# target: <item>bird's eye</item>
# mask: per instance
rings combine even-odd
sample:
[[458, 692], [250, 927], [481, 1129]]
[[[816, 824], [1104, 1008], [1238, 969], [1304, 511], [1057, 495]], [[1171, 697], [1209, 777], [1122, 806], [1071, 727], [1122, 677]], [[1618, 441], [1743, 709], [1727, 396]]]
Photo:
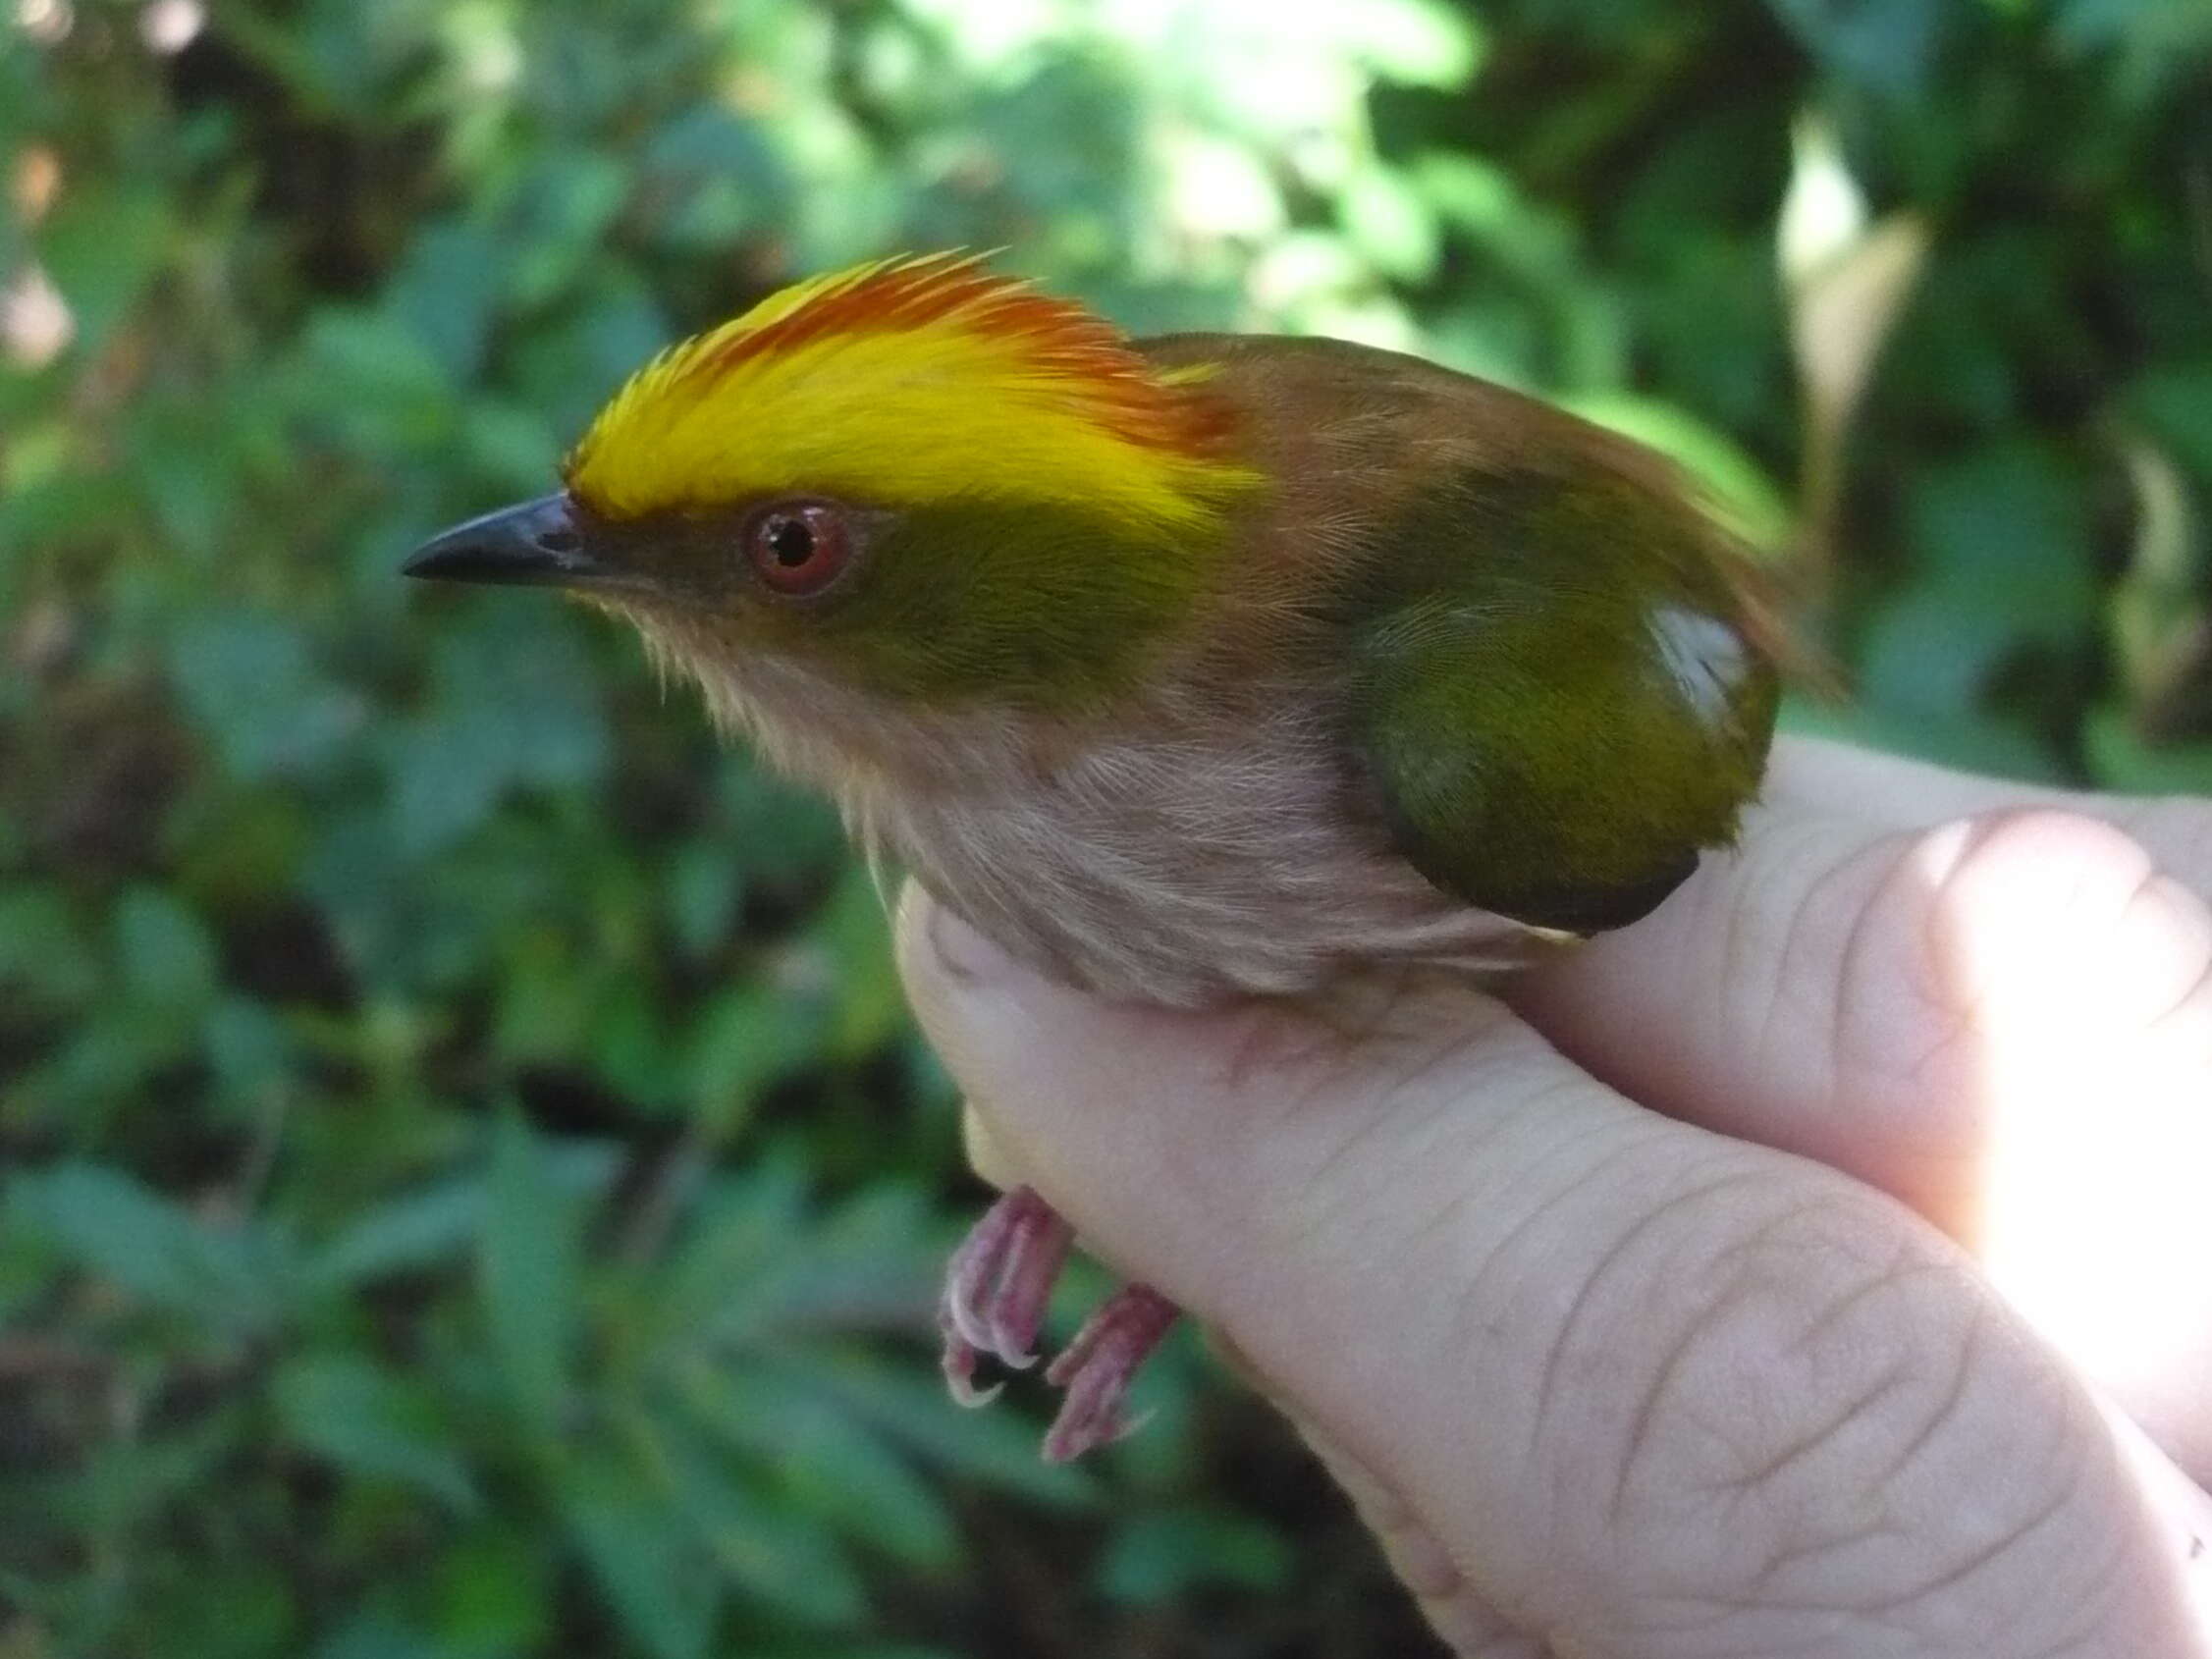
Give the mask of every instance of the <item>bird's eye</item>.
[[844, 569], [849, 554], [849, 540], [843, 517], [836, 507], [820, 502], [784, 503], [762, 510], [750, 521], [746, 534], [748, 558], [764, 582], [776, 592], [804, 597], [822, 591]]

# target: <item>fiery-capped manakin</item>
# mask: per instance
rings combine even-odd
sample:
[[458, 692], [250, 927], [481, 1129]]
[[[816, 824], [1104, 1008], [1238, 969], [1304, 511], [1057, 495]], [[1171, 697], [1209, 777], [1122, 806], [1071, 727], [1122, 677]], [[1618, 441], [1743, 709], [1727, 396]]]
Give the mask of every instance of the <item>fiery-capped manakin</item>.
[[[1017, 956], [1102, 994], [1182, 1005], [1317, 992], [1344, 977], [1411, 964], [1491, 974], [1555, 940], [1637, 921], [1731, 835], [1762, 774], [1777, 699], [1768, 621], [1741, 552], [1657, 455], [1541, 402], [1408, 356], [1328, 340], [1188, 334], [1133, 342], [1088, 311], [949, 254], [881, 262], [801, 283], [647, 362], [607, 403], [566, 460], [559, 492], [462, 524], [424, 545], [405, 567], [414, 576], [555, 585], [627, 620], [776, 766], [830, 792], [860, 844], [906, 867], [943, 903]], [[942, 1309], [947, 1377], [967, 1400], [981, 1354], [1028, 1365], [1069, 1230], [1033, 1193], [1017, 1189], [993, 1208], [952, 1260]], [[1047, 1455], [1072, 1456], [1121, 1430], [1126, 1383], [1174, 1311], [1156, 1292], [1130, 1285], [1106, 1303], [1047, 1374], [1068, 1389]]]

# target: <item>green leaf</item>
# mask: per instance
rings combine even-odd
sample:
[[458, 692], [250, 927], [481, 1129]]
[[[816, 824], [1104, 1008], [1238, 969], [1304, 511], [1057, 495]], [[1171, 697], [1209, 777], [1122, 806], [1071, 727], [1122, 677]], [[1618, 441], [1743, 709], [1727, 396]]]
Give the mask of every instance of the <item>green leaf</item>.
[[447, 1659], [447, 1651], [431, 1638], [384, 1611], [374, 1611], [348, 1622], [311, 1650], [311, 1659]]
[[1887, 93], [1905, 96], [1916, 95], [1925, 83], [1948, 29], [1951, 0], [1770, 0], [1771, 9], [1830, 72]]
[[1449, 90], [1462, 86], [1481, 60], [1482, 33], [1473, 16], [1435, 0], [1363, 0], [1360, 5], [1329, 9], [1327, 16], [1342, 32], [1343, 43], [1383, 78], [1405, 83]]
[[475, 829], [505, 794], [519, 787], [569, 788], [597, 781], [609, 763], [609, 735], [593, 670], [570, 622], [558, 611], [512, 602], [476, 610], [465, 627], [441, 637], [434, 666], [434, 693], [426, 717], [391, 734], [387, 752], [393, 778], [394, 827], [401, 847], [417, 856], [434, 851]]
[[780, 1503], [702, 1448], [677, 1454], [672, 1473], [677, 1502], [732, 1585], [755, 1603], [809, 1624], [833, 1626], [856, 1624], [867, 1609], [860, 1579], [833, 1533], [818, 1522]]
[[121, 1169], [78, 1162], [16, 1175], [5, 1188], [10, 1218], [84, 1269], [156, 1307], [207, 1322], [227, 1334], [242, 1334], [266, 1322], [276, 1312], [277, 1279], [264, 1239], [248, 1230], [213, 1228]]
[[559, 1434], [572, 1384], [573, 1347], [577, 1332], [582, 1265], [581, 1218], [551, 1174], [543, 1148], [518, 1112], [512, 1108], [502, 1111], [493, 1130], [487, 1199], [479, 1240], [478, 1280], [494, 1345], [512, 1394], [532, 1429], [549, 1439]]
[[288, 387], [301, 410], [334, 429], [351, 447], [372, 455], [430, 451], [450, 440], [459, 408], [448, 370], [406, 324], [389, 315], [359, 307], [329, 306], [317, 311], [308, 325]]
[[143, 1598], [140, 1615], [160, 1633], [165, 1651], [200, 1659], [290, 1659], [297, 1650], [301, 1610], [297, 1587], [276, 1561], [247, 1558], [191, 1564], [172, 1558]]
[[836, 1016], [829, 1038], [830, 1052], [840, 1058], [857, 1058], [875, 1050], [906, 1024], [906, 1006], [892, 952], [884, 891], [866, 865], [850, 863], [838, 884], [808, 930], [808, 941], [826, 952], [829, 983], [836, 991]]
[[140, 182], [111, 182], [92, 174], [60, 192], [54, 210], [40, 228], [37, 245], [49, 276], [71, 309], [79, 352], [89, 354], [103, 345], [110, 331], [134, 305], [167, 256], [174, 234], [170, 204], [157, 190]]
[[232, 993], [219, 998], [206, 1017], [203, 1029], [204, 1047], [215, 1076], [220, 1107], [233, 1113], [262, 1112], [281, 1098], [296, 1077], [296, 1049], [285, 1025], [265, 1004]]
[[198, 917], [168, 892], [153, 886], [136, 886], [124, 893], [115, 911], [115, 943], [126, 987], [142, 1006], [194, 1014], [212, 998], [217, 985], [218, 961], [215, 942]]
[[743, 1125], [763, 1090], [814, 1060], [819, 1052], [824, 1022], [818, 1009], [772, 984], [749, 982], [734, 985], [706, 1004], [688, 1041], [685, 1090], [695, 1116], [722, 1137]]
[[1120, 1524], [1097, 1571], [1101, 1591], [1109, 1599], [1131, 1605], [1156, 1606], [1174, 1601], [1205, 1585], [1225, 1585], [1256, 1593], [1280, 1591], [1292, 1567], [1292, 1552], [1278, 1531], [1258, 1519], [1219, 1507], [1193, 1507], [1147, 1514]]
[[19, 883], [0, 888], [0, 990], [19, 1012], [46, 1007], [66, 1008], [81, 1003], [93, 994], [99, 982], [94, 954], [79, 924], [73, 908], [59, 884], [41, 882]]
[[2047, 644], [2076, 644], [2086, 634], [2098, 592], [2091, 553], [2089, 492], [2065, 455], [2031, 440], [2008, 440], [1961, 460], [1922, 471], [1907, 501], [1907, 530], [1927, 590], [1978, 632], [1994, 627], [2013, 639], [2036, 639]]
[[474, 1512], [480, 1496], [438, 1407], [437, 1397], [424, 1385], [393, 1375], [355, 1354], [308, 1354], [286, 1362], [274, 1380], [274, 1397], [284, 1429], [306, 1450], [354, 1474], [394, 1480], [420, 1489], [458, 1513]]
[[562, 1480], [562, 1515], [612, 1612], [653, 1659], [703, 1659], [722, 1595], [714, 1561], [690, 1518], [622, 1470], [603, 1463], [573, 1468]]
[[360, 700], [325, 682], [312, 666], [306, 634], [298, 624], [273, 615], [235, 612], [189, 618], [171, 638], [171, 669], [188, 710], [214, 741], [225, 766], [236, 776], [249, 780], [312, 768], [330, 756], [366, 717]]
[[679, 1344], [748, 1332], [749, 1327], [766, 1319], [778, 1304], [794, 1265], [795, 1245], [804, 1225], [804, 1177], [788, 1159], [757, 1162], [737, 1175], [718, 1183], [698, 1210], [663, 1279], [662, 1308], [672, 1333]]
[[2212, 486], [2212, 359], [2199, 359], [2155, 365], [2142, 373], [2129, 389], [2128, 401], [2147, 426], [2201, 482]]
[[2099, 786], [2131, 794], [2184, 794], [2212, 796], [2212, 741], [2164, 744], [2149, 743], [2133, 730], [2124, 710], [2108, 706], [2091, 712], [2084, 724], [2084, 736], [2092, 773]]
[[1046, 1465], [1038, 1452], [1044, 1426], [1003, 1408], [982, 1412], [965, 1410], [950, 1402], [939, 1380], [918, 1370], [891, 1367], [862, 1356], [840, 1354], [799, 1373], [847, 1403], [852, 1410], [946, 1472], [1003, 1488], [1040, 1503], [1077, 1507], [1095, 1500], [1099, 1491], [1091, 1475], [1071, 1465]]
[[1376, 165], [1364, 168], [1347, 181], [1340, 199], [1346, 236], [1384, 273], [1401, 281], [1421, 282], [1434, 271], [1441, 247], [1436, 218], [1427, 198], [1397, 170]]
[[575, 282], [622, 201], [628, 186], [623, 166], [613, 157], [594, 150], [573, 148], [537, 154], [519, 185], [509, 216], [510, 252], [501, 265], [512, 302], [520, 308], [542, 304]]
[[485, 1181], [470, 1176], [448, 1179], [404, 1192], [360, 1212], [310, 1260], [307, 1271], [313, 1281], [335, 1287], [370, 1281], [389, 1274], [415, 1270], [440, 1263], [462, 1252], [481, 1232], [486, 1205]]
[[440, 1659], [507, 1659], [546, 1651], [559, 1603], [555, 1568], [544, 1546], [542, 1518], [527, 1512], [505, 1522], [479, 1525], [439, 1555], [431, 1597], [436, 1609], [435, 1627], [441, 1639]]
[[704, 959], [728, 940], [744, 891], [743, 870], [733, 849], [704, 837], [683, 843], [671, 858], [666, 872], [664, 900], [669, 925], [684, 954], [695, 961]]
[[714, 1365], [694, 1368], [684, 1400], [705, 1431], [773, 1472], [792, 1502], [847, 1533], [916, 1566], [948, 1567], [957, 1556], [957, 1536], [948, 1511], [934, 1489], [845, 1404], [801, 1384], [797, 1375]]
[[481, 364], [501, 278], [500, 251], [494, 239], [475, 224], [446, 220], [426, 226], [418, 234], [387, 286], [385, 303], [391, 315], [412, 332], [425, 351], [459, 381], [473, 380]]

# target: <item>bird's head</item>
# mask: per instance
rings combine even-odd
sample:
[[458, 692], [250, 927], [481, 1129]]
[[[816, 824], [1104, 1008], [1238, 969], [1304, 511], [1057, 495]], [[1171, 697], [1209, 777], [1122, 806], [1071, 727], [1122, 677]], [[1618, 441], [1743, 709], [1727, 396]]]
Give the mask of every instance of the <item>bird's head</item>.
[[1188, 616], [1221, 564], [1238, 497], [1256, 481], [1239, 457], [1235, 413], [1200, 371], [1160, 369], [1097, 316], [949, 254], [871, 264], [784, 289], [734, 320], [664, 349], [613, 396], [565, 461], [560, 492], [460, 524], [423, 546], [405, 566], [411, 575], [559, 586], [636, 621], [656, 649], [698, 675], [723, 713], [773, 729], [818, 694], [853, 706], [1003, 707], [1061, 714], [1101, 705], [1142, 671], [1147, 650]]

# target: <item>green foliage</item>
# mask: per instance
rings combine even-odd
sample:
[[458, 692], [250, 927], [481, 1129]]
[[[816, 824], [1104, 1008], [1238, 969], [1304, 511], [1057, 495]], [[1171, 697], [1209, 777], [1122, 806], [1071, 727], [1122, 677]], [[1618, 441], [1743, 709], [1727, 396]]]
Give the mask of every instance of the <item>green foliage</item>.
[[626, 639], [549, 601], [414, 592], [393, 570], [441, 522], [544, 489], [563, 444], [642, 355], [791, 276], [903, 247], [983, 246], [1143, 331], [1215, 325], [1329, 332], [1411, 348], [1548, 394], [1672, 451], [1799, 579], [1856, 695], [1803, 718], [1980, 765], [2130, 788], [2211, 789], [2212, 16], [2197, 0], [1412, 0], [1298, 8], [1225, 0], [45, 0], [0, 23], [0, 1654], [390, 1659], [738, 1653], [829, 1659], [1197, 1650], [1230, 1654], [1415, 1652], [1412, 1616], [1282, 1433], [1179, 1345], [1150, 1383], [1154, 1428], [1083, 1475], [1036, 1463], [1033, 1389], [987, 1415], [954, 1412], [931, 1372], [928, 1298], [937, 1255], [971, 1208], [947, 1087], [903, 1023], [877, 899], [826, 811], [717, 744], [685, 698], [663, 699]]

